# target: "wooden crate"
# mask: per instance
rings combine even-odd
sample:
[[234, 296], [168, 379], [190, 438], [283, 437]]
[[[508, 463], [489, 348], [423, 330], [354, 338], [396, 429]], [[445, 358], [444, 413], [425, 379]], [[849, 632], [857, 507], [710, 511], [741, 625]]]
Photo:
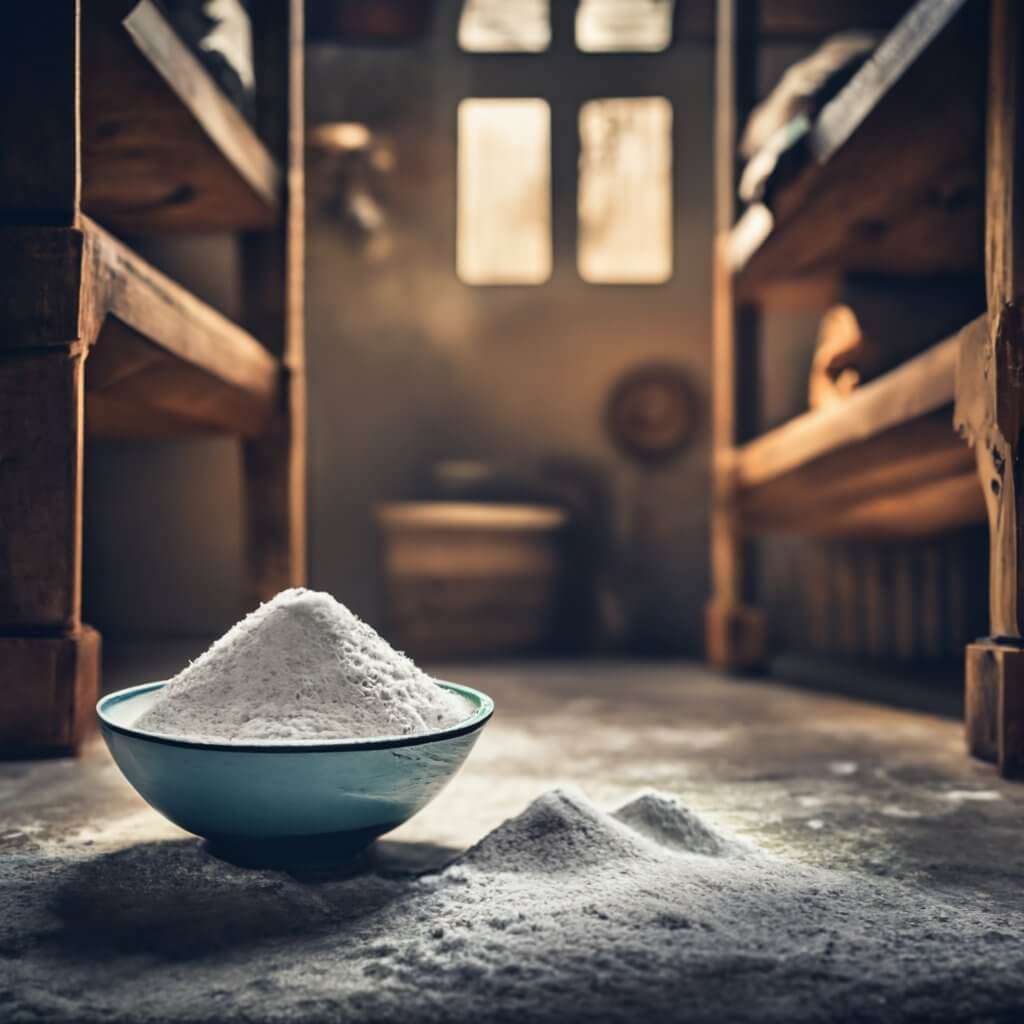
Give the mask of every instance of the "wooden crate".
[[567, 519], [566, 512], [551, 506], [442, 502], [390, 503], [376, 509], [383, 545], [389, 639], [414, 657], [430, 659], [500, 655], [542, 651], [550, 644], [564, 572], [563, 534]]

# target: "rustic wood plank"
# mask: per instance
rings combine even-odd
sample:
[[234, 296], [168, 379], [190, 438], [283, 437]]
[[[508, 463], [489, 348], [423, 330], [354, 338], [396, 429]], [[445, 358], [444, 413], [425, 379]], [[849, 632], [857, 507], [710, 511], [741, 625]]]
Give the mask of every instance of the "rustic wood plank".
[[4, 283], [4, 299], [0, 312], [0, 349], [66, 344], [83, 336], [83, 319], [88, 319], [89, 299], [84, 279], [84, 236], [78, 229], [41, 227], [1, 227], [0, 232], [0, 278]]
[[1014, 778], [1024, 778], [1024, 685], [1024, 651], [998, 643], [982, 641], [968, 646], [966, 657], [965, 719], [968, 750], [973, 756], [997, 763], [1002, 775]]
[[64, 631], [77, 629], [80, 619], [83, 428], [83, 352], [80, 347], [2, 355], [0, 359], [0, 524], [0, 631], [52, 629]]
[[56, 0], [50, 3], [25, 3], [12, 5], [4, 13], [4, 27], [0, 35], [0, 91], [4, 97], [4, 143], [0, 147], [0, 221], [5, 223], [73, 225], [78, 214], [80, 187], [80, 120], [78, 86], [80, 0]]
[[[981, 127], [984, 98], [984, 5], [958, 0], [922, 0], [908, 13], [854, 78], [822, 111], [807, 140], [809, 160], [797, 176], [774, 191], [768, 225], [755, 232], [741, 222], [731, 240], [730, 260], [741, 295], [754, 295], [775, 279], [830, 270], [931, 274], [977, 270], [981, 264], [983, 180]], [[914, 145], [907, 145], [907, 132], [913, 130]]]
[[865, 441], [944, 406], [953, 401], [958, 354], [963, 338], [984, 336], [987, 318], [979, 317], [953, 336], [944, 340], [885, 375], [859, 388], [844, 401], [802, 415], [740, 448], [737, 454], [736, 475], [738, 487], [749, 490], [850, 445]]
[[88, 219], [83, 217], [94, 303], [99, 320], [98, 337], [90, 355], [87, 388], [125, 399], [135, 399], [167, 413], [244, 435], [260, 433], [279, 408], [282, 383], [280, 362], [251, 335], [142, 260], [136, 253]]
[[284, 221], [276, 231], [242, 237], [244, 319], [284, 365], [283, 411], [267, 436], [246, 442], [242, 450], [246, 524], [245, 541], [248, 604], [265, 600], [286, 587], [304, 584], [306, 571], [306, 411], [304, 336], [304, 193], [303, 8], [301, 0], [280, 0], [254, 8], [254, 46], [261, 73], [257, 103], [261, 131], [287, 168]]
[[1024, 290], [1024, 166], [1020, 157], [1024, 144], [1024, 72], [1021, 53], [1024, 46], [1024, 16], [1015, 0], [992, 0], [991, 11], [990, 73], [986, 165], [986, 270], [989, 335], [964, 348], [957, 385], [957, 421], [975, 449], [978, 471], [987, 505], [990, 543], [989, 592], [990, 638], [967, 648], [967, 740], [977, 756], [995, 756], [1004, 775], [1024, 773], [1024, 484], [1021, 468], [1024, 454], [1024, 327], [1021, 312]]
[[964, 526], [980, 522], [984, 514], [983, 502], [975, 477], [966, 473], [928, 481], [907, 490], [839, 507], [832, 513], [801, 525], [799, 532], [811, 536], [868, 540], [911, 540], [936, 536]]
[[[927, 535], [965, 523], [984, 520], [983, 497], [974, 476], [972, 455], [952, 430], [947, 407], [805, 464], [741, 493], [739, 505], [745, 529], [750, 533], [789, 532], [820, 536], [910, 537]], [[957, 497], [947, 508], [937, 507], [927, 497], [947, 486]], [[916, 493], [922, 502], [920, 510], [914, 508], [912, 495]]]
[[87, 391], [85, 401], [85, 426], [87, 439], [125, 440], [170, 440], [194, 437], [215, 436], [222, 432], [215, 427], [190, 419], [186, 419], [135, 401], [100, 393]]
[[[273, 421], [278, 411], [279, 391], [279, 372], [275, 365], [261, 380], [265, 387], [241, 386], [164, 350], [113, 318], [107, 318], [89, 357], [86, 378], [87, 395], [130, 404], [157, 414], [165, 421], [176, 420], [197, 430], [247, 437], [260, 436]], [[87, 429], [93, 434], [93, 426], [87, 415]]]
[[82, 23], [82, 69], [83, 209], [106, 224], [125, 230], [206, 230], [268, 226], [276, 223], [283, 180], [280, 167], [259, 136], [180, 37], [153, 0], [93, 0], [84, 8]]
[[99, 633], [83, 625], [79, 630], [63, 636], [0, 636], [0, 757], [74, 754], [94, 727], [94, 708], [99, 695], [101, 642]]
[[714, 664], [729, 669], [748, 669], [762, 662], [764, 654], [765, 626], [760, 612], [745, 606], [745, 575], [749, 566], [735, 504], [733, 461], [741, 427], [738, 397], [739, 348], [752, 338], [741, 336], [742, 319], [738, 314], [725, 247], [734, 216], [737, 114], [752, 104], [756, 46], [757, 4], [749, 1], [738, 7], [737, 0], [719, 0], [716, 45], [715, 167], [715, 245], [713, 256], [712, 332], [712, 477], [713, 497], [710, 521], [712, 593], [705, 620], [707, 658]]
[[86, 382], [88, 391], [155, 410], [201, 426], [248, 437], [261, 433], [281, 407], [281, 363], [248, 333], [162, 274], [86, 217], [80, 218], [81, 229], [45, 228], [0, 229], [0, 269], [9, 268], [10, 300], [0, 312], [0, 351], [66, 346], [78, 340], [91, 347]]

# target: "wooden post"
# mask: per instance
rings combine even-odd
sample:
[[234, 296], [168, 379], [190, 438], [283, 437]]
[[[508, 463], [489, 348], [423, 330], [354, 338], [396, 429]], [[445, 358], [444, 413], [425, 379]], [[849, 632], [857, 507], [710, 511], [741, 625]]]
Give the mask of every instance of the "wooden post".
[[304, 223], [303, 0], [276, 0], [252, 6], [254, 50], [259, 71], [257, 109], [260, 133], [286, 169], [283, 223], [272, 231], [244, 235], [242, 246], [245, 325], [283, 362], [285, 375], [282, 413], [266, 437], [242, 442], [246, 528], [247, 601], [251, 605], [268, 599], [284, 588], [304, 584], [306, 571], [305, 517], [305, 450], [306, 444], [303, 297]]
[[986, 267], [988, 336], [964, 341], [958, 367], [956, 413], [957, 425], [974, 446], [987, 507], [990, 538], [990, 635], [966, 648], [966, 727], [969, 750], [976, 756], [996, 761], [1004, 776], [1024, 776], [1024, 494], [1024, 322], [1021, 317], [1024, 288], [1024, 164], [1018, 160], [1024, 140], [1024, 100], [1021, 63], [1024, 40], [1024, 14], [1017, 0], [992, 0], [986, 162]]
[[[735, 498], [735, 449], [742, 429], [741, 416], [749, 414], [755, 403], [738, 403], [739, 382], [756, 380], [756, 342], [757, 318], [753, 311], [737, 309], [726, 251], [727, 238], [734, 221], [735, 167], [738, 111], [747, 106], [754, 94], [756, 7], [754, 0], [718, 0], [716, 38], [715, 187], [715, 240], [713, 258], [712, 357], [712, 423], [711, 598], [705, 612], [706, 649], [709, 662], [726, 670], [749, 670], [759, 666], [765, 655], [765, 626], [763, 614], [745, 603], [750, 573]], [[743, 87], [737, 82], [738, 73], [747, 77]]]
[[0, 80], [4, 85], [6, 138], [0, 162], [0, 262], [9, 288], [0, 312], [0, 756], [74, 751], [92, 720], [99, 675], [99, 636], [81, 623], [82, 520], [84, 417], [84, 361], [93, 322], [87, 297], [88, 283], [81, 234], [77, 231], [80, 189], [79, 4], [74, 0], [44, 5], [21, 5], [0, 37]]

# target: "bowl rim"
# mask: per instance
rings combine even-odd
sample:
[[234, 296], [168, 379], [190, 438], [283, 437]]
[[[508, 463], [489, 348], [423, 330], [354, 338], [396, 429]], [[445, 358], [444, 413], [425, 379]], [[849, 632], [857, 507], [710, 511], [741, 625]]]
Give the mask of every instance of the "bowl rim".
[[106, 714], [110, 707], [167, 686], [167, 680], [139, 684], [107, 694], [96, 703], [96, 713], [103, 729], [143, 741], [190, 749], [263, 754], [359, 751], [389, 749], [422, 745], [451, 739], [469, 734], [481, 729], [494, 713], [495, 703], [490, 696], [471, 687], [446, 681], [435, 680], [436, 685], [465, 698], [476, 706], [471, 716], [457, 724], [442, 730], [413, 735], [361, 737], [344, 740], [297, 740], [235, 743], [197, 740], [175, 735], [154, 733], [115, 723]]

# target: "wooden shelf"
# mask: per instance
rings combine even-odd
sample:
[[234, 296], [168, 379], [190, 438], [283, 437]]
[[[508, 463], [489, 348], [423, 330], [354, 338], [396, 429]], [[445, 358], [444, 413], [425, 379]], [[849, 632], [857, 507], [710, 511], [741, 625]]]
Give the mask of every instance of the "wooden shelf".
[[133, 251], [91, 221], [84, 220], [85, 252], [98, 331], [86, 362], [86, 427], [93, 436], [151, 437], [200, 432], [224, 432], [241, 436], [258, 436], [266, 430], [279, 406], [281, 390], [281, 364], [251, 335], [151, 266]]
[[154, 0], [96, 0], [84, 6], [81, 53], [82, 207], [91, 217], [122, 231], [264, 228], [273, 225], [279, 217], [282, 174], [270, 152], [247, 121], [176, 32]]
[[958, 355], [962, 343], [987, 330], [987, 317], [981, 316], [957, 333], [857, 391], [842, 403], [806, 413], [736, 450], [734, 479], [739, 514], [747, 533], [779, 531], [824, 536], [904, 537], [921, 536], [984, 520], [984, 505], [972, 450], [953, 430], [952, 411]]
[[283, 365], [249, 333], [178, 285], [88, 218], [82, 217], [80, 228], [7, 228], [0, 232], [0, 273], [8, 285], [10, 298], [3, 311], [0, 350], [12, 357], [67, 350], [73, 354], [85, 350], [86, 424], [91, 433], [103, 436], [158, 437], [200, 432], [221, 432], [244, 437], [264, 434], [282, 407]]
[[965, 0], [934, 0], [915, 5], [880, 45], [873, 56], [818, 116], [805, 141], [807, 160], [793, 178], [774, 189], [769, 206], [751, 206], [735, 225], [728, 239], [727, 260], [741, 298], [759, 298], [774, 282], [847, 272], [927, 274], [981, 272], [983, 265], [985, 48], [987, 5]]

